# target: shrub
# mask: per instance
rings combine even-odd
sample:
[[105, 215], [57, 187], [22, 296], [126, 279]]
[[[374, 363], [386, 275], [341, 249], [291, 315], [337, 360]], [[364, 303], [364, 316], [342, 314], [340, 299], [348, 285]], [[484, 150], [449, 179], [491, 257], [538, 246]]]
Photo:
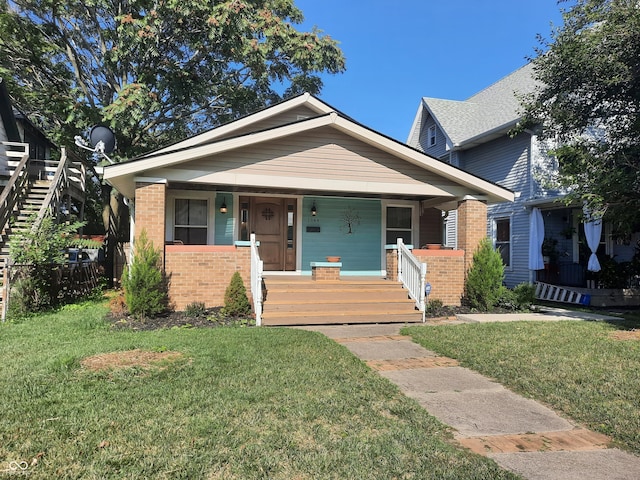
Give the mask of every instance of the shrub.
[[521, 283], [512, 290], [502, 285], [496, 306], [509, 310], [516, 311], [527, 311], [531, 309], [531, 307], [535, 300], [535, 286], [527, 283]]
[[495, 306], [504, 309], [508, 310], [515, 311], [519, 310], [518, 305], [518, 297], [514, 291], [504, 286], [501, 286], [497, 300]]
[[[86, 224], [82, 222], [66, 223], [56, 223], [53, 217], [45, 216], [35, 229], [27, 229], [12, 236], [9, 243], [9, 251], [15, 273], [11, 287], [9, 299], [9, 316], [23, 317], [32, 313], [44, 311], [56, 306], [64, 300], [61, 284], [58, 275], [59, 266], [64, 264], [66, 260], [65, 255], [66, 249], [73, 246], [96, 246], [94, 241], [76, 238], [76, 232]], [[29, 219], [29, 224], [34, 225], [37, 220], [37, 214], [32, 214]]]
[[531, 308], [535, 301], [535, 296], [536, 286], [532, 284], [526, 283], [522, 283], [517, 285], [514, 289], [515, 294], [517, 298], [518, 308], [520, 310], [527, 310]]
[[251, 314], [251, 307], [242, 278], [237, 270], [233, 275], [227, 288], [224, 297], [225, 305], [223, 309], [223, 313], [228, 316], [235, 317], [245, 316]]
[[130, 314], [136, 317], [141, 318], [158, 314], [166, 309], [168, 300], [166, 282], [160, 266], [161, 255], [159, 250], [154, 248], [153, 244], [148, 239], [144, 229], [135, 244], [130, 267], [125, 268], [122, 278], [122, 283], [125, 294], [125, 301]]
[[443, 301], [439, 299], [435, 299], [429, 300], [426, 305], [425, 312], [426, 310], [426, 315], [431, 316], [438, 315], [443, 310], [444, 306]]
[[485, 237], [480, 243], [473, 256], [473, 262], [467, 274], [464, 291], [463, 302], [472, 308], [481, 311], [487, 311], [496, 306], [501, 293], [501, 289], [504, 276], [504, 265], [500, 253], [494, 249], [489, 239]]
[[187, 317], [194, 318], [202, 317], [206, 316], [206, 308], [204, 302], [192, 302], [185, 306], [185, 314]]

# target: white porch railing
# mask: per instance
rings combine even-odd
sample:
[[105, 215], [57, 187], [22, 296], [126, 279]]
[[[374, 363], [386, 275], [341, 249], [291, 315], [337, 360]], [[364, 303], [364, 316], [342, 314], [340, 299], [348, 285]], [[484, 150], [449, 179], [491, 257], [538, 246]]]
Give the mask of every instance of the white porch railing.
[[263, 303], [262, 290], [263, 262], [260, 258], [256, 241], [255, 234], [251, 234], [250, 238], [251, 250], [251, 290], [253, 301], [254, 310], [256, 322], [256, 326], [261, 326], [262, 304]]
[[398, 281], [402, 283], [404, 288], [406, 288], [409, 295], [416, 303], [416, 308], [422, 312], [423, 322], [426, 320], [426, 295], [425, 291], [427, 267], [426, 263], [421, 263], [404, 244], [402, 238], [397, 238], [398, 272]]

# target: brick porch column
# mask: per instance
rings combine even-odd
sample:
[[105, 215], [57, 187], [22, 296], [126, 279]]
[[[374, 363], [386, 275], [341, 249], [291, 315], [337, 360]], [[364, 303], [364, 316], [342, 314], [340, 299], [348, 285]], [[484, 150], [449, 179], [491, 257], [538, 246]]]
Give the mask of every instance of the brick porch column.
[[464, 267], [466, 273], [472, 262], [474, 253], [481, 240], [487, 236], [487, 207], [485, 203], [474, 198], [469, 198], [465, 197], [458, 205], [457, 211], [458, 217], [458, 248], [465, 251], [465, 256]]
[[146, 230], [147, 237], [153, 244], [156, 249], [160, 249], [162, 257], [162, 265], [164, 269], [165, 249], [165, 215], [166, 185], [166, 181], [160, 181], [156, 183], [144, 182], [136, 182], [135, 207], [135, 238], [138, 238], [143, 230]]

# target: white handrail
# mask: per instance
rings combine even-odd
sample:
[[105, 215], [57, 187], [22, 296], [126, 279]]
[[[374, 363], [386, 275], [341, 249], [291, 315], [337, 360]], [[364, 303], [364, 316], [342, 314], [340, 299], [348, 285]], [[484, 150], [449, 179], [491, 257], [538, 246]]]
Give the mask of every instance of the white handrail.
[[250, 234], [251, 254], [251, 291], [253, 300], [255, 317], [256, 321], [256, 326], [261, 326], [262, 306], [263, 300], [262, 291], [263, 262], [260, 258], [254, 233]]
[[402, 238], [397, 238], [398, 264], [398, 279], [408, 291], [408, 295], [416, 302], [416, 308], [422, 313], [424, 323], [426, 319], [426, 295], [425, 291], [427, 267], [426, 263], [421, 263], [404, 244]]

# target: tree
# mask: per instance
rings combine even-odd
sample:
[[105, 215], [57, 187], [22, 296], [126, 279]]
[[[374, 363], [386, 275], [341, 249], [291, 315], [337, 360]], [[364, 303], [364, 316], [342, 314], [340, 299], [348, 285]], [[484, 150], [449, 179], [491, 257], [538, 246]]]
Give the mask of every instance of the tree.
[[541, 126], [540, 137], [555, 140], [559, 146], [554, 153], [558, 161], [560, 184], [569, 190], [568, 201], [585, 202], [592, 211], [605, 214], [619, 233], [629, 233], [640, 226], [640, 35], [640, 8], [636, 0], [576, 0], [571, 8], [563, 10], [564, 25], [554, 31], [550, 42], [540, 38], [541, 45], [533, 62], [535, 75], [540, 84], [534, 95], [525, 100], [525, 126]]
[[336, 41], [314, 29], [309, 32], [299, 32], [293, 27], [304, 19], [302, 13], [290, 0], [96, 0], [89, 2], [74, 0], [1, 0], [0, 9], [0, 75], [10, 83], [15, 104], [53, 135], [54, 140], [66, 145], [80, 132], [97, 123], [107, 124], [117, 135], [119, 157], [128, 158], [218, 124], [302, 91], [318, 93], [322, 85], [319, 73], [338, 73], [344, 70], [344, 59]]
[[464, 292], [462, 300], [464, 304], [480, 311], [488, 311], [497, 305], [499, 299], [502, 291], [502, 283], [504, 279], [504, 266], [500, 252], [494, 249], [491, 240], [485, 237], [480, 242], [476, 250], [473, 255], [473, 262], [467, 273], [465, 280]]
[[[62, 146], [72, 144], [74, 137], [96, 123], [107, 125], [117, 134], [118, 150], [112, 156], [117, 162], [181, 139], [303, 91], [318, 93], [322, 86], [320, 73], [339, 73], [345, 70], [344, 59], [336, 41], [315, 28], [308, 32], [297, 31], [293, 26], [303, 21], [303, 13], [288, 0], [46, 0], [0, 0], [0, 74], [9, 84], [13, 102]], [[111, 265], [117, 234], [112, 228], [123, 225], [122, 197], [106, 188], [103, 192], [103, 221], [107, 237], [106, 263]]]
[[122, 284], [124, 291], [125, 302], [130, 313], [137, 318], [143, 318], [161, 313], [166, 310], [168, 301], [167, 283], [162, 271], [161, 264], [162, 257], [160, 251], [154, 247], [153, 242], [149, 241], [145, 230], [143, 230], [135, 245], [130, 268], [125, 268], [122, 277]]

